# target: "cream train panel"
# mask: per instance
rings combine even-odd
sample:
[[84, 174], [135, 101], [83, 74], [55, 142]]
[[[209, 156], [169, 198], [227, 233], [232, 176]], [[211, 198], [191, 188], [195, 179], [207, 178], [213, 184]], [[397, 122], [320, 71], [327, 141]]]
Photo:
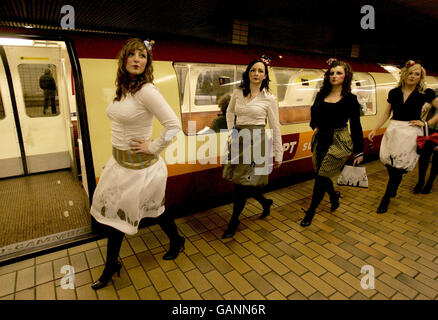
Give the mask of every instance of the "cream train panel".
[[112, 101], [115, 95], [115, 80], [117, 69], [117, 60], [113, 59], [80, 59], [84, 88], [85, 98], [87, 109], [88, 124], [91, 144], [94, 168], [96, 177], [100, 176], [104, 166], [108, 160], [111, 154], [111, 125], [110, 121], [106, 115], [106, 108]]
[[15, 126], [14, 116], [11, 103], [10, 94], [2, 61], [0, 60], [0, 91], [2, 103], [4, 111], [4, 118], [0, 119], [0, 178], [5, 177], [23, 174], [23, 170], [20, 150], [16, 127]]

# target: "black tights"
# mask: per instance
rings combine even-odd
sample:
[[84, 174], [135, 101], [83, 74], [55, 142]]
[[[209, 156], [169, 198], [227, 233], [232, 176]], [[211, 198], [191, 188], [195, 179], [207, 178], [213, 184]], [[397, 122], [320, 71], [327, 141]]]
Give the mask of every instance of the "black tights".
[[406, 170], [402, 169], [400, 169], [387, 165], [387, 169], [389, 176], [389, 178], [386, 190], [384, 196], [386, 198], [395, 197], [397, 193], [398, 188], [402, 180], [403, 176], [406, 172]]
[[433, 153], [432, 162], [432, 166], [430, 172], [429, 178], [426, 184], [431, 188], [433, 183], [435, 179], [438, 174], [438, 151], [434, 151], [434, 145], [431, 141], [427, 141], [424, 146], [421, 152], [419, 160], [419, 177], [418, 182], [416, 188], [418, 193], [425, 182], [425, 178], [430, 159]]
[[314, 214], [314, 212], [319, 205], [323, 199], [326, 191], [330, 195], [330, 199], [334, 199], [336, 197], [336, 193], [334, 188], [333, 183], [329, 177], [328, 177], [317, 175], [315, 178], [314, 186], [311, 203], [308, 211], [313, 212]]
[[233, 213], [229, 225], [232, 227], [239, 223], [239, 217], [245, 206], [247, 198], [253, 197], [255, 199], [263, 206], [267, 205], [268, 201], [263, 195], [261, 187], [247, 186], [236, 184], [234, 186], [234, 194]]
[[[124, 233], [110, 226], [106, 226], [106, 232], [108, 237], [107, 256], [106, 266], [112, 266], [117, 263], [117, 261], [122, 243], [123, 239], [125, 235]], [[157, 222], [168, 237], [171, 243], [179, 240], [179, 236], [177, 227], [173, 218], [166, 212], [165, 212], [156, 218]]]

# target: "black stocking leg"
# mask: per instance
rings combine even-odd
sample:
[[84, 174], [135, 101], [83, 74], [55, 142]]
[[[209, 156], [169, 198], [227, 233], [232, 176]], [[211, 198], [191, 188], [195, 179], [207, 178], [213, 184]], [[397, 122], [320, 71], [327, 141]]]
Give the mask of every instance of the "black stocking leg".
[[158, 223], [162, 229], [168, 237], [170, 241], [170, 245], [169, 250], [163, 257], [164, 260], [171, 260], [176, 259], [179, 253], [184, 247], [185, 239], [178, 234], [177, 227], [173, 218], [168, 212], [164, 212], [161, 216], [158, 217]]
[[301, 226], [306, 226], [310, 225], [313, 218], [315, 214], [316, 209], [322, 200], [324, 196], [325, 192], [325, 186], [323, 180], [321, 176], [317, 175], [315, 179], [314, 187], [312, 196], [312, 200], [309, 209], [305, 212], [306, 214], [304, 218], [301, 222]]
[[431, 171], [430, 172], [429, 178], [422, 192], [423, 194], [427, 194], [431, 192], [432, 186], [434, 181], [438, 174], [438, 151], [434, 151], [433, 154]]
[[240, 224], [239, 217], [244, 208], [246, 201], [248, 191], [246, 187], [241, 185], [235, 184], [234, 196], [233, 213], [228, 226], [222, 237], [224, 239], [232, 237], [235, 233], [239, 224]]

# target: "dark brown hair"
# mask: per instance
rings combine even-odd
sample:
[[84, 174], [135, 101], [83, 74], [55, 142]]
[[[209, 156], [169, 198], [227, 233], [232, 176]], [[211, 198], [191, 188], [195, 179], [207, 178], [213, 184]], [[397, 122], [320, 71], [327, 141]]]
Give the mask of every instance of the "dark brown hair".
[[351, 85], [353, 74], [351, 66], [347, 63], [339, 60], [335, 60], [331, 62], [330, 66], [326, 72], [325, 71], [324, 77], [323, 84], [318, 94], [322, 100], [331, 92], [332, 86], [330, 82], [330, 73], [331, 69], [335, 67], [340, 66], [344, 68], [345, 76], [344, 80], [342, 84], [342, 90], [341, 95], [344, 96], [351, 92]]
[[[118, 55], [118, 68], [116, 82], [116, 96], [113, 101], [119, 101], [123, 98], [129, 93], [134, 94], [141, 89], [144, 84], [153, 82], [152, 52], [148, 50], [146, 46], [142, 40], [138, 38], [130, 38], [125, 44], [121, 50]], [[126, 69], [126, 64], [127, 58], [129, 53], [137, 51], [135, 50], [141, 50], [139, 51], [147, 50], [147, 61], [144, 72], [134, 78], [131, 77], [129, 73]]]

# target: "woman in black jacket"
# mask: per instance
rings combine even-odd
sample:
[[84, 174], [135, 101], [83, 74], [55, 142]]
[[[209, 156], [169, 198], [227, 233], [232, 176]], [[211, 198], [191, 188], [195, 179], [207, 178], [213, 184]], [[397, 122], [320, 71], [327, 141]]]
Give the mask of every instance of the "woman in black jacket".
[[[305, 227], [310, 225], [315, 213], [316, 209], [322, 200], [326, 192], [329, 193], [332, 212], [339, 207], [340, 192], [335, 191], [330, 177], [339, 171], [354, 150], [354, 165], [361, 163], [363, 159], [363, 135], [360, 120], [360, 111], [361, 107], [355, 95], [351, 93], [351, 83], [353, 75], [350, 64], [332, 59], [328, 62], [330, 66], [325, 74], [323, 84], [311, 109], [311, 118], [310, 125], [314, 131], [312, 139], [312, 160], [316, 175], [311, 204], [304, 218], [301, 222], [301, 226]], [[346, 125], [350, 120], [351, 137]]]

